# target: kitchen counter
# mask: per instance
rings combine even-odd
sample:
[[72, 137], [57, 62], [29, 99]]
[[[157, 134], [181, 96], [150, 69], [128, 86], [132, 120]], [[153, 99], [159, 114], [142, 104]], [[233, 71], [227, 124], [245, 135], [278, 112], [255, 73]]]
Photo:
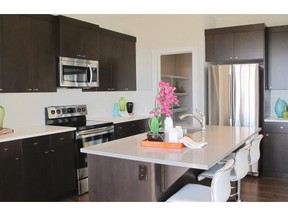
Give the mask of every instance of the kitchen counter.
[[6, 134], [0, 135], [0, 142], [4, 142], [22, 139], [28, 138], [53, 134], [67, 132], [76, 130], [76, 128], [72, 127], [51, 126], [46, 125], [44, 126], [39, 126], [23, 128], [15, 129], [13, 133]]
[[217, 126], [207, 126], [206, 132], [197, 132], [193, 134], [193, 139], [196, 141], [204, 140], [208, 142], [208, 145], [202, 149], [190, 149], [186, 147], [179, 149], [167, 149], [159, 148], [141, 147], [140, 142], [146, 138], [146, 133], [112, 141], [105, 143], [84, 148], [81, 149], [81, 152], [93, 155], [97, 155], [132, 160], [176, 166], [200, 169], [207, 170], [223, 158], [235, 150], [260, 131], [260, 128], [237, 127]]
[[264, 122], [288, 122], [288, 118], [281, 118], [274, 116], [276, 117], [268, 117], [264, 119]]
[[132, 115], [134, 114], [130, 115], [126, 117], [120, 117], [122, 116], [117, 117], [109, 116], [97, 117], [90, 119], [93, 120], [97, 120], [113, 122], [114, 124], [126, 122], [130, 121], [134, 121], [139, 120], [151, 118], [149, 116], [137, 115]]

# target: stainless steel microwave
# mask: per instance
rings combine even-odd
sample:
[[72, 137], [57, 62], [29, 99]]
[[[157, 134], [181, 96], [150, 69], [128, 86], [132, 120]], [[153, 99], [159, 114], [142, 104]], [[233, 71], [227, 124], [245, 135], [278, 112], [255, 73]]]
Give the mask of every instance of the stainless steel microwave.
[[79, 59], [73, 58], [63, 57], [59, 57], [59, 85], [60, 87], [75, 88], [85, 88], [98, 87], [99, 85], [99, 78], [98, 61], [94, 60]]

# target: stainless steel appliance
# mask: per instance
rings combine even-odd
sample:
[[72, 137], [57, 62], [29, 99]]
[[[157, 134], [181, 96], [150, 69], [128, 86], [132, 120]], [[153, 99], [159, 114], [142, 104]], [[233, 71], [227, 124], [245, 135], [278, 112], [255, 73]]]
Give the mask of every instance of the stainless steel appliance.
[[80, 152], [80, 149], [86, 146], [97, 145], [111, 140], [114, 130], [114, 126], [113, 122], [96, 121], [88, 120], [86, 119], [87, 111], [87, 105], [71, 105], [67, 106], [50, 106], [45, 108], [45, 117], [46, 125], [52, 125], [65, 126], [76, 127], [74, 148], [75, 150], [75, 165], [77, 184], [78, 195], [88, 192], [88, 178], [87, 159], [87, 155]]
[[59, 85], [60, 87], [81, 88], [85, 88], [98, 87], [99, 85], [99, 80], [98, 61], [72, 58], [64, 57], [59, 57]]
[[[214, 65], [210, 66], [208, 73], [208, 124], [213, 125], [241, 126], [252, 127], [259, 127], [259, 108], [260, 98], [259, 91], [260, 87], [259, 64], [234, 64], [232, 65]], [[253, 164], [251, 172], [258, 176], [258, 164]]]

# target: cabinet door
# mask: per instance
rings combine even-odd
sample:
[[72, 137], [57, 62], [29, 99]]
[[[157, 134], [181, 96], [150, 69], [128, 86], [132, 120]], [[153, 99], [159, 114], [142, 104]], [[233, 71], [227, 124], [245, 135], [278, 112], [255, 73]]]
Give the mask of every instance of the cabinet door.
[[84, 58], [88, 59], [99, 60], [99, 32], [97, 31], [85, 28], [81, 28], [80, 31], [80, 52], [84, 54], [85, 56]]
[[121, 123], [115, 124], [114, 127], [113, 139], [118, 139], [126, 137], [131, 136], [138, 134], [143, 133], [148, 131], [148, 119], [143, 119], [145, 120], [140, 120], [132, 121]]
[[2, 61], [2, 15], [0, 15], [0, 66], [1, 64], [0, 69], [0, 92], [4, 91], [3, 90], [3, 79], [2, 64], [3, 66]]
[[51, 135], [51, 150], [50, 148], [51, 156], [51, 186], [52, 198], [58, 198], [65, 195], [72, 194], [76, 189], [76, 177], [74, 161], [74, 132], [69, 132], [67, 133], [63, 133]]
[[121, 91], [136, 91], [136, 58], [135, 47], [135, 43], [134, 41], [126, 40], [122, 40], [122, 55], [121, 53], [122, 58], [121, 62], [122, 66], [122, 71], [119, 71], [118, 79], [117, 81], [118, 85], [117, 89]]
[[282, 30], [281, 31], [282, 27], [278, 32], [276, 28], [273, 32], [268, 31], [268, 85], [269, 89], [284, 89], [282, 90], [288, 89], [288, 83], [286, 79], [287, 75], [288, 67], [288, 61], [287, 63], [288, 55], [288, 25], [287, 27]]
[[0, 143], [0, 197], [0, 201], [24, 201], [23, 172], [22, 160], [21, 149], [21, 140], [12, 141], [8, 142]]
[[49, 199], [51, 195], [50, 194], [50, 180], [51, 176], [50, 169], [50, 149], [49, 136], [43, 136], [39, 137], [36, 137], [22, 140], [24, 171], [25, 200], [29, 201], [44, 201]]
[[21, 92], [32, 91], [32, 82], [33, 60], [33, 44], [31, 32], [31, 20], [29, 17], [17, 15], [3, 15], [2, 19], [3, 53], [3, 68], [4, 92]]
[[100, 29], [100, 34], [99, 38], [100, 44], [99, 70], [99, 74], [100, 86], [96, 90], [103, 91], [132, 91], [136, 90], [136, 55], [135, 46], [136, 38], [134, 37], [105, 29]]
[[264, 58], [264, 49], [265, 45], [264, 38], [264, 31], [248, 31], [246, 32], [240, 32], [234, 33], [233, 37], [234, 39], [234, 52], [233, 57], [234, 55], [234, 60], [250, 60], [255, 59], [255, 60]]
[[54, 20], [51, 17], [51, 21], [46, 21], [38, 19], [32, 19], [32, 26], [33, 48], [33, 91], [46, 92], [56, 92], [56, 85], [57, 87], [56, 80], [56, 28]]
[[264, 138], [263, 149], [263, 175], [266, 176], [288, 178], [288, 159], [287, 155], [288, 151], [288, 144], [287, 142], [288, 138], [288, 134], [272, 133], [266, 133]]
[[60, 56], [62, 56], [74, 58], [78, 58], [82, 56], [84, 54], [80, 53], [80, 52], [79, 48], [80, 34], [79, 28], [75, 27], [77, 26], [67, 24], [65, 23], [60, 23], [60, 33], [59, 37], [60, 47]]
[[[59, 41], [59, 46], [60, 56], [76, 58], [80, 58], [94, 60], [99, 60], [99, 51], [98, 40], [99, 34], [97, 25], [90, 24], [76, 20], [65, 17], [60, 17], [59, 26], [60, 24]], [[84, 25], [88, 25], [92, 27], [86, 27]]]
[[110, 36], [100, 31], [100, 37], [99, 35], [100, 45], [99, 66], [99, 82], [100, 82], [99, 86], [97, 90], [104, 91], [112, 91], [116, 89], [112, 85], [112, 75], [113, 67], [114, 69], [116, 63], [116, 59], [114, 58], [113, 43], [113, 37]]
[[205, 37], [206, 53], [206, 61], [209, 62], [219, 61], [232, 60], [233, 58], [233, 34], [231, 33], [227, 33], [225, 34], [215, 34], [207, 35], [207, 33]]

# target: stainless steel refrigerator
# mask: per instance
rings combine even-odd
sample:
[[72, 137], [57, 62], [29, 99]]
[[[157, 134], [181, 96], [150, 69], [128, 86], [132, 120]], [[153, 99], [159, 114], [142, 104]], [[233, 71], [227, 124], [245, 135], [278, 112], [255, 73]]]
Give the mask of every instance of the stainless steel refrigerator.
[[[232, 65], [216, 65], [210, 66], [208, 73], [208, 124], [213, 125], [240, 126], [251, 127], [259, 127], [259, 121], [259, 64], [234, 64]], [[254, 164], [250, 170], [254, 175], [258, 175], [258, 164]]]

